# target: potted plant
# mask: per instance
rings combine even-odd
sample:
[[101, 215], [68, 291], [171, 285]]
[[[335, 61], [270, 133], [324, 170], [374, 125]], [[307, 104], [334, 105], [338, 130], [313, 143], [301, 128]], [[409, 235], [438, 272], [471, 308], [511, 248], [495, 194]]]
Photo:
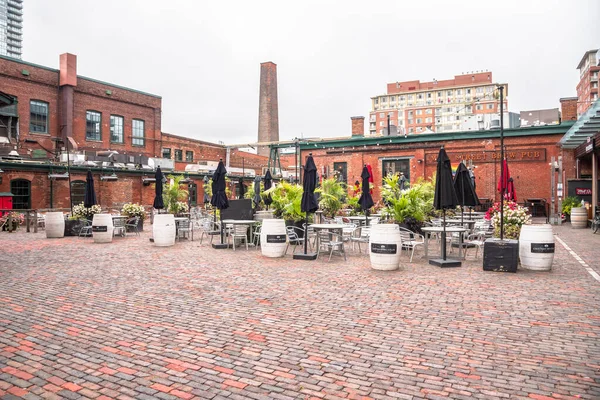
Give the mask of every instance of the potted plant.
[[[518, 239], [522, 226], [526, 224], [531, 224], [531, 216], [527, 213], [528, 209], [519, 205], [515, 202], [511, 201], [504, 201], [503, 219], [504, 221], [504, 238], [509, 239]], [[500, 211], [501, 203], [497, 201], [486, 213], [485, 219], [490, 221], [490, 222], [494, 228], [494, 237], [500, 237]]]
[[[143, 222], [146, 217], [146, 212], [143, 206], [136, 203], [125, 203], [121, 210], [121, 214], [125, 215], [130, 218], [135, 217], [139, 217], [138, 224], [138, 230], [141, 231], [143, 230]], [[128, 227], [127, 229], [129, 232], [131, 228]]]
[[561, 212], [564, 214], [565, 218], [565, 222], [569, 222], [573, 206], [574, 207], [580, 207], [581, 205], [581, 200], [579, 199], [575, 196], [566, 196], [562, 202]]
[[171, 181], [165, 187], [163, 193], [163, 201], [168, 213], [176, 215], [187, 212], [189, 210], [186, 202], [188, 198], [188, 191], [180, 187], [180, 181], [185, 178], [182, 176], [177, 176], [169, 175], [168, 178]]
[[[88, 208], [85, 207], [83, 202], [73, 207], [73, 212], [71, 216], [69, 216], [65, 222], [65, 227], [64, 236], [78, 236], [80, 232], [86, 221], [92, 221], [95, 214], [98, 214], [102, 212], [100, 205], [94, 205]], [[91, 236], [90, 232], [87, 236]]]
[[342, 208], [347, 194], [346, 184], [337, 180], [335, 177], [322, 180], [321, 187], [316, 189], [315, 192], [320, 194], [319, 206], [326, 217], [334, 218]]
[[[302, 229], [305, 218], [305, 213], [301, 211], [301, 202], [303, 191], [303, 186], [291, 184], [282, 180], [281, 182], [263, 193], [266, 195], [271, 195], [272, 201], [271, 205], [273, 209], [274, 216], [285, 220], [286, 225], [293, 225]], [[298, 231], [298, 234], [302, 233], [304, 231]]]
[[20, 213], [12, 211], [13, 212], [8, 212], [1, 216], [0, 217], [0, 225], [3, 231], [16, 231], [20, 225], [24, 224], [25, 220], [24, 215]]
[[425, 181], [421, 180], [411, 186], [409, 189], [399, 190], [399, 176], [389, 176], [384, 179], [384, 185], [382, 189], [382, 196], [386, 206], [382, 213], [386, 219], [398, 224], [402, 227], [406, 228], [414, 232], [422, 234], [421, 228], [423, 224], [433, 212], [433, 205], [434, 187], [431, 181]]

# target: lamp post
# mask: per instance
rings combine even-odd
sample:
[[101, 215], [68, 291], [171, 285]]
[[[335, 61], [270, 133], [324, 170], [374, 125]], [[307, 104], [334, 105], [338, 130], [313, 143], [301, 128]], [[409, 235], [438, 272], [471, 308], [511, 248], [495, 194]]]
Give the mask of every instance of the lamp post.
[[503, 210], [504, 204], [504, 195], [505, 189], [503, 184], [504, 180], [504, 173], [503, 169], [504, 157], [504, 143], [503, 120], [503, 92], [504, 88], [501, 84], [498, 87], [500, 94], [500, 139], [501, 155], [500, 174], [500, 178], [502, 183], [501, 188], [501, 196], [500, 219], [500, 240], [503, 240], [504, 232], [504, 222], [503, 218], [504, 214]]
[[[71, 217], [73, 215], [72, 194], [71, 178], [70, 169], [70, 159], [69, 142], [68, 138], [64, 138], [60, 137], [62, 138], [57, 138], [56, 142], [64, 143], [66, 148], [67, 156], [67, 171], [68, 175], [69, 191], [69, 201], [71, 213]], [[61, 135], [62, 137], [62, 131], [66, 126], [67, 125], [62, 125], [60, 129]]]

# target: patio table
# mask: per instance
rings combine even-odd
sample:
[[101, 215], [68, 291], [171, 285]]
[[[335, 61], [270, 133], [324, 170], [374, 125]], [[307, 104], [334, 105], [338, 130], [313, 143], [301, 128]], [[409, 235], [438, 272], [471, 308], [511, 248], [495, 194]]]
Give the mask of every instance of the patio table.
[[[436, 227], [424, 227], [420, 229], [425, 233], [424, 252], [424, 258], [428, 258], [429, 241], [431, 238], [431, 233], [440, 233], [444, 231], [444, 228], [435, 226]], [[459, 258], [462, 258], [461, 254], [463, 233], [468, 231], [468, 229], [463, 227], [450, 226], [445, 228], [445, 233], [461, 233], [459, 241], [460, 244], [459, 249]], [[442, 243], [440, 239], [440, 256], [442, 253]]]

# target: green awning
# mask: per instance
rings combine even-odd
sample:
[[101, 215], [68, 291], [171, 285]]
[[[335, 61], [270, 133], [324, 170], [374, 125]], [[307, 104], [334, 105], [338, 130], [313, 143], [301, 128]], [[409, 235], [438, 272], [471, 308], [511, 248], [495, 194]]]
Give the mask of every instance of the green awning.
[[569, 148], [573, 149], [586, 142], [588, 137], [593, 136], [600, 131], [600, 99], [597, 99], [591, 106], [564, 135], [559, 142], [562, 148]]
[[17, 105], [18, 103], [17, 98], [3, 92], [0, 92], [0, 115], [18, 117]]

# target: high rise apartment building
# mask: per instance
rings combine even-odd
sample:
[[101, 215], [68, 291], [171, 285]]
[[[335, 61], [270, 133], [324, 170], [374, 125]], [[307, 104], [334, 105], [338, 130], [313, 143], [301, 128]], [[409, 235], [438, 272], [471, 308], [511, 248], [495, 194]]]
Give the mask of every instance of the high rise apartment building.
[[23, 0], [0, 0], [0, 55], [21, 59], [22, 53], [22, 33], [23, 11]]
[[[499, 122], [500, 104], [498, 86], [492, 79], [492, 72], [479, 72], [457, 75], [453, 79], [427, 82], [413, 81], [397, 82], [387, 84], [387, 94], [371, 97], [372, 105], [369, 121], [369, 135], [383, 135], [387, 133], [387, 118], [389, 114], [392, 135], [396, 129], [399, 135], [439, 132], [443, 133], [454, 132], [464, 130], [465, 123], [479, 122], [480, 129], [489, 129], [494, 122], [492, 114], [496, 115]], [[504, 112], [508, 111], [507, 103], [508, 85], [503, 83], [504, 89]]]
[[580, 73], [580, 80], [577, 86], [577, 93], [578, 99], [577, 112], [578, 116], [584, 113], [598, 98], [598, 92], [600, 68], [600, 50], [598, 49], [587, 51], [582, 58], [577, 68]]

